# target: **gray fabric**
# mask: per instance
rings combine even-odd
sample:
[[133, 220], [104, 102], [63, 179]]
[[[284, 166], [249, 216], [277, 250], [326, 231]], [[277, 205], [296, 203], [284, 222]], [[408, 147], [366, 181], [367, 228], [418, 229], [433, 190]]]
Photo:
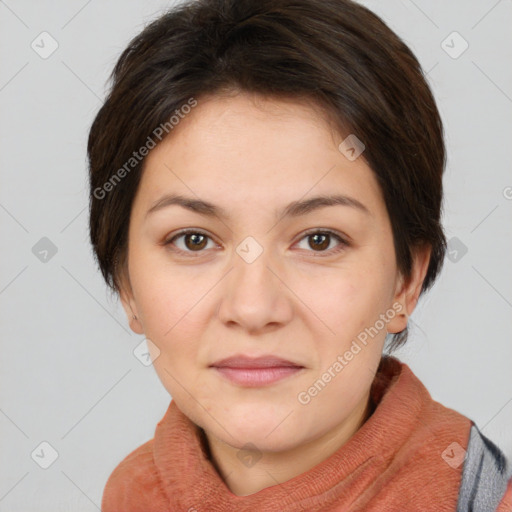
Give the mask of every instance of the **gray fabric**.
[[467, 451], [462, 471], [462, 479], [458, 497], [457, 512], [491, 512], [496, 510], [506, 490], [508, 480], [511, 476], [512, 466], [506, 459], [502, 451], [491, 441], [481, 433], [474, 423], [471, 428]]

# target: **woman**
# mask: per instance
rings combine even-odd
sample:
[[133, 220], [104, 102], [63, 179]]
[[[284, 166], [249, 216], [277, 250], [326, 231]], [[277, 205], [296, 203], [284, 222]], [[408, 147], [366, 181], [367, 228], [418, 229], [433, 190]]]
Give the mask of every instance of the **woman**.
[[432, 95], [416, 59], [407, 46], [373, 13], [350, 0], [198, 0], [179, 5], [144, 29], [126, 48], [113, 70], [113, 88], [91, 127], [88, 146], [91, 197], [90, 228], [92, 244], [105, 281], [120, 297], [133, 331], [146, 337], [151, 362], [172, 400], [152, 439], [129, 454], [112, 472], [103, 494], [102, 511], [395, 511], [512, 510], [511, 469], [502, 452], [465, 416], [434, 401], [406, 364], [382, 353], [387, 339], [394, 349], [407, 341], [407, 322], [421, 294], [430, 289], [441, 269], [447, 243], [440, 223], [445, 152], [442, 123]]

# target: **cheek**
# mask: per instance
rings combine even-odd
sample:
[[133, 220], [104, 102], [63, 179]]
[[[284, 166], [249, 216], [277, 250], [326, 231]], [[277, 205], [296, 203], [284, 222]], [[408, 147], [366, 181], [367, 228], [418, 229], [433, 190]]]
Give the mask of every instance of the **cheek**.
[[351, 327], [359, 328], [379, 314], [381, 309], [387, 307], [387, 300], [389, 296], [389, 280], [381, 267], [368, 265], [361, 268], [352, 267], [333, 272], [322, 289], [309, 287], [307, 292], [308, 303], [316, 305], [315, 311], [320, 318], [325, 318], [327, 323], [339, 334]]
[[171, 334], [173, 327], [178, 320], [177, 311], [180, 302], [175, 291], [175, 287], [167, 286], [155, 276], [148, 275], [144, 280], [134, 285], [137, 301], [137, 305], [140, 311], [144, 324], [145, 331], [149, 338], [150, 333], [158, 338], [162, 338]]
[[203, 307], [206, 302], [201, 300], [212, 286], [203, 278], [191, 282], [188, 276], [183, 276], [176, 267], [158, 267], [154, 265], [143, 265], [141, 259], [141, 265], [134, 269], [132, 283], [134, 293], [137, 298], [137, 307], [140, 312], [146, 337], [158, 347], [159, 353], [153, 364], [156, 371], [168, 390], [174, 381], [165, 370], [176, 377], [193, 372], [192, 367], [196, 362], [201, 332], [204, 328]]
[[[378, 267], [364, 266], [360, 269], [352, 268], [344, 273], [338, 273], [331, 281], [328, 289], [316, 297], [322, 306], [317, 314], [325, 323], [318, 322], [315, 330], [328, 333], [324, 336], [318, 335], [317, 340], [323, 339], [326, 343], [317, 343], [320, 361], [319, 370], [331, 367], [339, 355], [348, 355], [342, 363], [344, 367], [331, 390], [343, 388], [346, 393], [345, 385], [356, 391], [372, 377], [367, 369], [376, 367], [381, 355], [387, 331], [386, 325], [379, 320], [381, 314], [389, 309], [389, 295], [387, 274]], [[358, 393], [354, 391], [354, 400], [358, 397]], [[329, 326], [328, 332], [323, 324]], [[331, 395], [327, 392], [326, 397]]]
[[208, 284], [204, 278], [192, 279], [188, 276], [184, 276], [180, 269], [166, 264], [160, 260], [139, 257], [131, 270], [131, 279], [133, 291], [137, 301], [137, 307], [141, 314], [146, 334], [150, 333], [157, 339], [164, 339], [172, 338], [176, 331], [183, 328], [194, 314], [194, 307], [208, 291]]

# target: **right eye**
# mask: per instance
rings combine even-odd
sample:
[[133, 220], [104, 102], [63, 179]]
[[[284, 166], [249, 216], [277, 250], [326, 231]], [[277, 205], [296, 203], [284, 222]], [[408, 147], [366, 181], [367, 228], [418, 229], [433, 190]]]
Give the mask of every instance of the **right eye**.
[[[204, 232], [194, 229], [190, 229], [182, 230], [164, 242], [164, 246], [171, 246], [170, 250], [183, 254], [197, 256], [191, 253], [201, 253], [207, 244], [207, 240], [211, 238]], [[176, 246], [175, 241], [180, 239], [183, 239], [183, 243], [182, 247]]]

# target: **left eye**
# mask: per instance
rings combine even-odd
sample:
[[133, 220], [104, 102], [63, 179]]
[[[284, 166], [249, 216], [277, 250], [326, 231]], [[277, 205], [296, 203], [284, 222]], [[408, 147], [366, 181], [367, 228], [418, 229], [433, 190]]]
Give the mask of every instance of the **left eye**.
[[[316, 230], [305, 234], [305, 235], [300, 241], [309, 239], [308, 246], [315, 249], [313, 252], [328, 253], [335, 253], [341, 250], [350, 244], [340, 236], [334, 232], [329, 230], [322, 231], [320, 230]], [[338, 241], [338, 246], [333, 249], [326, 250], [333, 238]]]

